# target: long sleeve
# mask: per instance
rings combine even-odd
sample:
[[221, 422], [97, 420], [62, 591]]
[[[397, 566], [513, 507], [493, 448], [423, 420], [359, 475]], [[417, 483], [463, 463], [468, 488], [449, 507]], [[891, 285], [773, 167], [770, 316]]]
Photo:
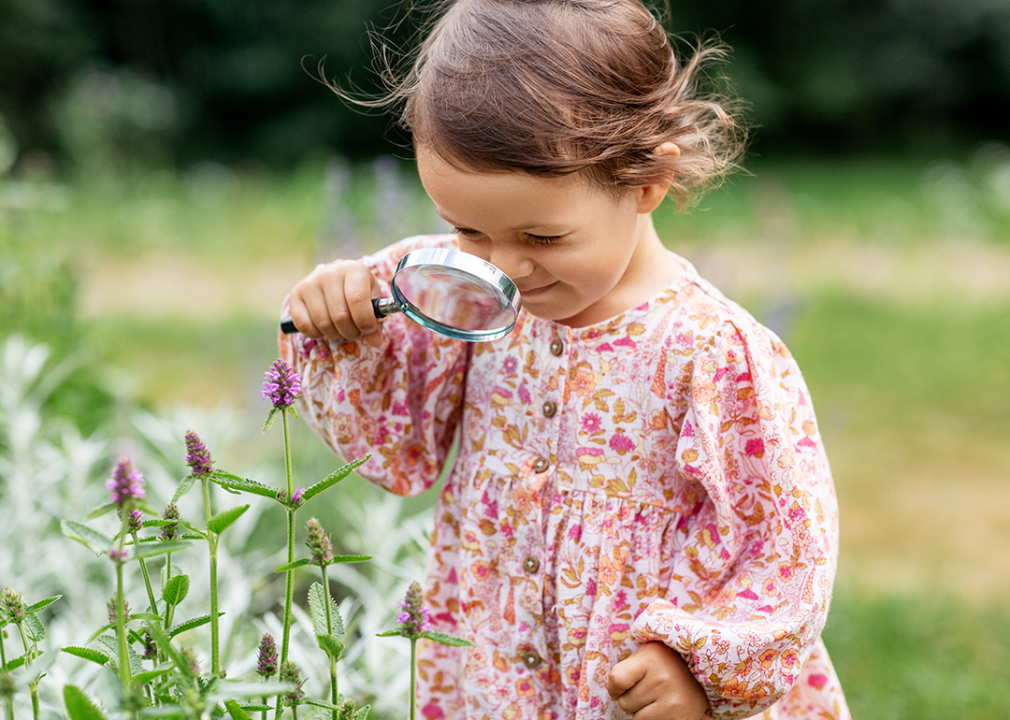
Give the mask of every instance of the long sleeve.
[[[338, 343], [306, 338], [300, 334], [280, 337], [281, 356], [299, 373], [304, 393], [298, 407], [308, 424], [329, 447], [348, 462], [372, 454], [371, 459], [358, 469], [359, 474], [399, 495], [413, 495], [425, 491], [439, 476], [462, 412], [468, 343], [442, 337], [424, 329], [397, 313], [382, 320], [383, 343], [377, 349], [358, 341]], [[401, 256], [414, 248], [447, 245], [447, 236], [412, 237], [361, 261], [370, 267], [388, 296], [390, 281]]]
[[681, 653], [708, 694], [716, 719], [749, 717], [771, 706], [798, 682], [826, 620], [837, 558], [837, 507], [831, 477], [806, 388], [792, 357], [778, 339], [755, 324], [740, 329], [728, 323], [712, 335], [708, 348], [697, 355], [669, 397], [681, 399], [670, 412], [682, 418], [674, 461], [681, 478], [700, 485], [699, 510], [692, 519], [672, 573], [680, 590], [648, 607], [637, 618], [632, 631], [637, 641], [661, 641]]

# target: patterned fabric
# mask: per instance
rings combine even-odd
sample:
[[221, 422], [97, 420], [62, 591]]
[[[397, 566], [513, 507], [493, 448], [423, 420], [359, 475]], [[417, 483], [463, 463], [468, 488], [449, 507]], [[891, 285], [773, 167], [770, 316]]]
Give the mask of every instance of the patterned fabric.
[[[520, 719], [629, 718], [606, 693], [609, 669], [646, 641], [662, 641], [682, 654], [709, 695], [715, 718], [849, 718], [844, 696], [819, 635], [826, 619], [837, 559], [837, 503], [808, 392], [796, 364], [780, 340], [682, 263], [686, 272], [655, 298], [601, 324], [576, 329], [522, 313], [512, 334], [495, 342], [470, 344], [434, 335], [399, 315], [385, 319], [383, 346], [320, 342], [297, 335], [281, 339], [282, 355], [302, 376], [304, 417], [325, 442], [346, 460], [374, 454], [359, 473], [400, 496], [421, 493], [437, 480], [459, 429], [459, 454], [438, 498], [425, 587], [434, 629], [466, 637], [477, 645], [470, 651], [426, 643], [420, 648], [420, 713], [423, 718]], [[452, 235], [409, 239], [365, 260], [383, 284], [390, 279], [401, 254], [415, 247], [454, 243]]]

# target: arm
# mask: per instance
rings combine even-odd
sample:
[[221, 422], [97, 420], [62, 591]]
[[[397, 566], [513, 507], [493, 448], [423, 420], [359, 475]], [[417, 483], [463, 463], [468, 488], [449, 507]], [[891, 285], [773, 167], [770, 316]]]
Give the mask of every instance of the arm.
[[[301, 334], [280, 337], [281, 356], [300, 374], [304, 394], [299, 408], [310, 427], [339, 455], [348, 461], [372, 453], [372, 459], [358, 470], [359, 474], [402, 496], [421, 493], [437, 479], [449, 450], [462, 409], [465, 373], [469, 350], [466, 343], [438, 336], [397, 315], [389, 316], [370, 332], [362, 310], [352, 308], [341, 314], [341, 303], [357, 291], [356, 305], [367, 304], [367, 314], [372, 323], [370, 297], [389, 293], [389, 283], [399, 258], [411, 248], [445, 242], [444, 237], [411, 238], [362, 261], [363, 275], [355, 269], [357, 287], [338, 293], [310, 282], [313, 275], [298, 285], [289, 302], [300, 292], [302, 307], [291, 314], [297, 325], [320, 337], [314, 338]], [[318, 319], [321, 313], [331, 315], [330, 319]]]
[[[682, 547], [672, 574], [681, 584], [664, 599], [654, 602], [637, 618], [631, 634], [641, 642], [660, 642], [678, 652], [706, 693], [714, 717], [727, 720], [757, 714], [781, 698], [797, 679], [826, 620], [837, 555], [837, 508], [829, 469], [803, 379], [784, 346], [775, 337], [753, 326], [742, 332], [730, 326], [714, 337], [710, 347], [695, 358], [690, 376], [675, 380], [683, 390], [669, 394], [681, 428], [674, 462], [685, 481], [698, 483], [702, 505], [681, 534]], [[686, 395], [684, 404], [674, 399]]]

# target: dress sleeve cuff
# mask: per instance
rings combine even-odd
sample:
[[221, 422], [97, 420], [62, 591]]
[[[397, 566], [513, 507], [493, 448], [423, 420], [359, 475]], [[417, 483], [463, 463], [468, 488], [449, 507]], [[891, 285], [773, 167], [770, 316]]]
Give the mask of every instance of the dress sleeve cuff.
[[711, 716], [717, 720], [734, 720], [755, 715], [768, 708], [788, 692], [795, 681], [810, 651], [809, 647], [802, 651], [796, 648], [802, 645], [796, 633], [780, 626], [756, 626], [724, 623], [695, 616], [663, 599], [655, 602], [640, 614], [632, 626], [631, 635], [638, 642], [661, 642], [680, 653], [707, 694], [711, 707]]

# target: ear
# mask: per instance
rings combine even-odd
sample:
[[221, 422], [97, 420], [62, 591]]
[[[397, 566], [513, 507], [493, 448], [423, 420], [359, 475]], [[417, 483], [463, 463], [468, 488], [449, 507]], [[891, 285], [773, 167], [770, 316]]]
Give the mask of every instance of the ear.
[[[638, 200], [638, 214], [646, 214], [656, 210], [666, 196], [673, 178], [639, 187], [640, 193]], [[681, 153], [679, 146], [672, 142], [664, 142], [653, 151], [656, 156], [668, 156], [679, 157]]]

